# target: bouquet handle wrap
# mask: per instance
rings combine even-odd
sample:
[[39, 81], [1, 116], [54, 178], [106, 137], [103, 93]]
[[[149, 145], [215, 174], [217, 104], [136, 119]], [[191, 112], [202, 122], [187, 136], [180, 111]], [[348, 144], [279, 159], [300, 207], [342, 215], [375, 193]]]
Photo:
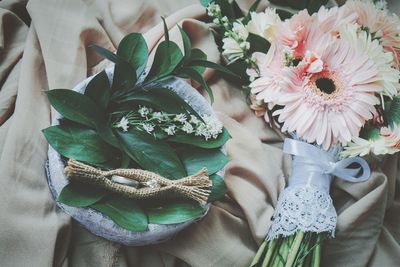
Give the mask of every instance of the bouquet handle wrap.
[[[334, 176], [350, 182], [362, 182], [367, 180], [370, 175], [370, 169], [368, 163], [363, 159], [359, 157], [348, 158], [341, 160], [338, 159], [338, 148], [333, 149], [326, 151], [318, 147], [299, 140], [286, 138], [284, 142], [283, 152], [293, 156], [292, 171], [287, 188], [280, 194], [273, 218], [273, 223], [267, 235], [267, 240], [271, 240], [276, 238], [281, 235], [286, 236], [294, 234], [298, 231], [321, 233], [327, 232], [334, 236], [336, 226], [337, 216], [332, 200], [329, 194], [331, 182]], [[359, 168], [349, 168], [356, 163]]]

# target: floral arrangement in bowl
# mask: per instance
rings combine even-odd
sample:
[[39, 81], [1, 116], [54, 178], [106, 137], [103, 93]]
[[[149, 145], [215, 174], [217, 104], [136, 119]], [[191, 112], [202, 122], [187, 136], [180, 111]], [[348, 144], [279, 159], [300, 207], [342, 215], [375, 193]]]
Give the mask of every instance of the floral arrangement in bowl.
[[[209, 15], [227, 67], [239, 75], [244, 90], [248, 92], [251, 108], [270, 125], [288, 136], [284, 142], [283, 151], [293, 156], [292, 171], [287, 188], [280, 195], [269, 233], [251, 265], [274, 266], [319, 266], [321, 243], [325, 236], [334, 236], [337, 216], [329, 194], [331, 180], [335, 177], [351, 182], [364, 182], [371, 176], [368, 162], [378, 161], [385, 155], [400, 152], [399, 124], [400, 120], [399, 97], [399, 80], [400, 22], [397, 16], [388, 12], [385, 1], [348, 0], [343, 6], [324, 6], [329, 1], [271, 1], [272, 5], [263, 12], [255, 12], [260, 1], [255, 1], [248, 14], [242, 14], [236, 3], [223, 0], [203, 1]], [[281, 3], [287, 6], [277, 6]]]
[[54, 89], [46, 92], [49, 102], [56, 111], [52, 125], [42, 131], [50, 145], [49, 150], [48, 175], [50, 188], [60, 207], [93, 233], [114, 241], [128, 245], [141, 245], [157, 243], [165, 240], [206, 214], [210, 203], [224, 196], [226, 189], [222, 176], [224, 167], [228, 160], [223, 148], [230, 136], [214, 114], [209, 103], [183, 79], [194, 79], [208, 91], [212, 100], [212, 93], [202, 76], [207, 66], [231, 74], [229, 70], [209, 61], [201, 50], [191, 47], [190, 39], [180, 27], [184, 48], [184, 54], [176, 44], [169, 40], [168, 31], [164, 21], [165, 38], [156, 49], [153, 65], [147, 67], [148, 49], [142, 34], [132, 33], [123, 38], [116, 53], [94, 45], [95, 50], [115, 64], [111, 67], [83, 81], [72, 90], [64, 89]]

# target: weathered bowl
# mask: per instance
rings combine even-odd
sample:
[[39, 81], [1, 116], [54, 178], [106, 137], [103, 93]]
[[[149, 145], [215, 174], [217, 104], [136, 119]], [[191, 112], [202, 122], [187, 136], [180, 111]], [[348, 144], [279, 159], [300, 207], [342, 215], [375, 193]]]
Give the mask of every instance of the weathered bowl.
[[[94, 234], [115, 242], [131, 246], [139, 246], [159, 243], [167, 240], [177, 233], [196, 221], [200, 220], [208, 211], [208, 206], [205, 212], [192, 220], [183, 223], [163, 225], [155, 224], [149, 224], [149, 230], [145, 232], [133, 232], [120, 227], [109, 218], [101, 213], [91, 208], [79, 208], [68, 206], [62, 203], [56, 202], [58, 207], [68, 214], [84, 227]], [[209, 103], [196, 90], [183, 80], [175, 78], [166, 81], [165, 86], [172, 90], [185, 100], [192, 106], [194, 110], [200, 114], [215, 116]], [[48, 156], [48, 161], [46, 165], [46, 169], [49, 187], [54, 199], [57, 199], [63, 187], [70, 183], [64, 173], [65, 164], [60, 155], [49, 145]], [[79, 83], [73, 90], [82, 93], [84, 92], [88, 83], [94, 77], [92, 76]], [[58, 125], [62, 116], [56, 112], [52, 121], [52, 125]], [[112, 81], [113, 71], [113, 66], [106, 69], [109, 80]], [[224, 170], [220, 170], [218, 174], [223, 177]]]

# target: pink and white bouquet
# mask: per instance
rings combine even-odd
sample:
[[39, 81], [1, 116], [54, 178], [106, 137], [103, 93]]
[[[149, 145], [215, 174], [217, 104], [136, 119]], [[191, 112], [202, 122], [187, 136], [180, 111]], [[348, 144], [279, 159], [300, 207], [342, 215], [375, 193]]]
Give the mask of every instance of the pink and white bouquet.
[[[400, 55], [400, 21], [396, 15], [390, 14], [384, 1], [379, 2], [351, 0], [339, 7], [314, 6], [292, 14], [287, 11], [292, 9], [267, 8], [264, 12], [255, 12], [258, 0], [246, 16], [230, 16], [224, 0], [208, 3], [208, 15], [212, 17], [215, 28], [221, 39], [222, 54], [228, 66], [242, 76], [243, 87], [248, 89], [252, 109], [270, 125], [279, 129], [289, 137], [284, 140], [283, 151], [293, 156], [292, 173], [286, 189], [281, 193], [266, 240], [259, 250], [251, 266], [320, 266], [321, 240], [328, 236], [334, 236], [337, 217], [329, 192], [333, 176], [349, 182], [364, 182], [371, 176], [368, 162], [380, 159], [384, 155], [400, 152], [400, 83], [399, 61]], [[328, 1], [318, 1], [324, 4]]]

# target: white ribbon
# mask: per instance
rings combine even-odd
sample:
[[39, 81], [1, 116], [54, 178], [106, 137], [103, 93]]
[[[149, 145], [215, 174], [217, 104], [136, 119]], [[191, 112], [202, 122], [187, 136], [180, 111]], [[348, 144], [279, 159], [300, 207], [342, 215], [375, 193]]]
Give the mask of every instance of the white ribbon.
[[286, 138], [284, 142], [283, 152], [293, 155], [292, 170], [288, 187], [280, 194], [273, 218], [275, 218], [267, 236], [268, 241], [281, 235], [286, 236], [294, 234], [297, 231], [328, 232], [334, 235], [336, 224], [337, 216], [329, 193], [331, 182], [334, 176], [346, 181], [354, 183], [367, 181], [371, 173], [368, 163], [363, 159], [359, 157], [355, 157], [338, 160], [336, 150], [326, 151], [316, 146], [298, 140]]

